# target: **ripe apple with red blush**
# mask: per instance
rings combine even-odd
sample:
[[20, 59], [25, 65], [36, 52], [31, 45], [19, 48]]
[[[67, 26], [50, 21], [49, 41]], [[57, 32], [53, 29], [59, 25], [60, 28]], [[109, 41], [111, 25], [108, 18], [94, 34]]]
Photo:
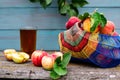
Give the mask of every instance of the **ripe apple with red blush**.
[[55, 62], [56, 58], [61, 57], [61, 61], [63, 58], [63, 53], [61, 52], [54, 52], [50, 54], [43, 57], [42, 60], [42, 67], [47, 70], [52, 70], [53, 68], [53, 66]]
[[43, 57], [41, 62], [42, 66], [45, 70], [52, 70], [54, 65], [55, 61], [56, 58], [54, 56], [50, 55], [47, 55]]
[[119, 36], [119, 32], [118, 34], [115, 30], [112, 34], [112, 36]]
[[106, 25], [102, 28], [100, 29], [100, 33], [103, 34], [112, 35], [113, 31], [114, 33], [115, 28], [115, 24], [111, 21], [107, 21]]
[[61, 57], [61, 61], [63, 58], [63, 53], [61, 52], [53, 52], [51, 55], [56, 58], [59, 57]]
[[68, 21], [67, 21], [65, 25], [66, 27], [66, 29], [70, 29], [76, 22], [81, 22], [81, 21], [78, 17], [74, 16], [73, 16], [71, 17], [70, 17]]
[[36, 50], [32, 53], [31, 57], [32, 63], [36, 66], [42, 66], [41, 61], [44, 56], [48, 55], [49, 54], [45, 51], [40, 50]]

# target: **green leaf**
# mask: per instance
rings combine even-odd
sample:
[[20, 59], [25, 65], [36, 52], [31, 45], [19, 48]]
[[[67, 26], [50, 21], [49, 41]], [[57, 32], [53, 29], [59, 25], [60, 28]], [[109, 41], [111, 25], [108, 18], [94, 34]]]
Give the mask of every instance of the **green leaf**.
[[70, 7], [68, 4], [63, 5], [61, 8], [60, 6], [60, 12], [59, 10], [60, 14], [66, 14], [68, 11]]
[[41, 5], [42, 5], [43, 8], [45, 8], [49, 6], [52, 2], [52, 0], [39, 0]]
[[77, 16], [79, 12], [78, 13], [78, 9], [71, 4], [70, 3], [70, 7], [67, 12], [67, 13], [70, 17], [73, 16]]
[[59, 75], [62, 76], [67, 74], [67, 69], [66, 68], [62, 68], [61, 66], [56, 63], [55, 62], [53, 70]]
[[101, 14], [101, 27], [104, 27], [106, 25], [107, 21], [107, 19], [103, 16], [105, 15]]
[[90, 31], [93, 32], [96, 28], [96, 26], [97, 28], [99, 24], [100, 26], [103, 27], [105, 26], [107, 21], [105, 17], [103, 17], [105, 16], [97, 12], [94, 12], [91, 16], [91, 24], [92, 22]]
[[53, 79], [59, 79], [60, 78], [60, 74], [59, 76], [55, 71], [52, 70], [50, 73], [50, 77]]
[[[61, 15], [66, 15], [66, 14], [70, 16], [70, 17], [73, 16], [78, 16], [79, 12], [78, 7], [82, 7], [87, 4], [89, 3], [85, 0], [59, 0], [57, 1], [58, 5], [58, 10]], [[49, 6], [50, 6], [53, 1], [54, 0], [28, 0], [31, 2], [36, 3], [34, 2], [39, 2], [41, 6], [45, 9]], [[73, 7], [71, 7], [72, 4]], [[68, 5], [69, 5], [69, 6], [68, 7]]]
[[61, 57], [57, 57], [55, 61], [58, 65], [59, 64], [61, 63]]
[[63, 58], [63, 59], [60, 64], [62, 68], [66, 68], [71, 58], [71, 54], [68, 52], [69, 53], [64, 53]]
[[77, 16], [82, 20], [84, 20], [90, 16], [91, 15], [87, 12], [86, 12], [82, 15]]
[[28, 0], [31, 2], [38, 2], [38, 0]]
[[58, 0], [58, 6], [61, 7], [64, 5], [65, 5], [65, 0]]
[[95, 21], [91, 28], [90, 29], [91, 32], [93, 32], [97, 27], [99, 25], [99, 21]]

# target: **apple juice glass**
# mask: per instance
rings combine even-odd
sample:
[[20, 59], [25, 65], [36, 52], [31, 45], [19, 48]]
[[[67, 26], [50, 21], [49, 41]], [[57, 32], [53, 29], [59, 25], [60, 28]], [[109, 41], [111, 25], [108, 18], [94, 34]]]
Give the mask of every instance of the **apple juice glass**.
[[20, 29], [20, 44], [21, 46], [20, 47], [21, 51], [28, 53], [31, 59], [31, 53], [32, 55], [33, 51], [35, 51], [36, 47], [36, 33], [37, 35], [36, 31], [37, 33], [36, 29]]

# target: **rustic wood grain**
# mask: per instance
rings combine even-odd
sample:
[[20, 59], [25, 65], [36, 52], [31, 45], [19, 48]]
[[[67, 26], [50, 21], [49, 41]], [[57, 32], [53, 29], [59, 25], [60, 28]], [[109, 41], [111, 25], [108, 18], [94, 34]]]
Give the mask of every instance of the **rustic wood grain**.
[[[68, 69], [68, 73], [67, 75], [60, 78], [59, 80], [119, 80], [120, 78], [120, 66], [119, 66], [112, 68], [100, 68], [90, 64], [78, 62], [73, 62], [69, 63], [69, 64], [67, 68]], [[31, 60], [30, 59], [27, 63], [21, 64], [16, 64], [13, 62], [7, 61], [4, 56], [3, 53], [0, 52], [0, 78], [3, 79], [9, 79], [7, 78], [12, 79], [36, 79], [47, 80], [51, 80], [50, 76], [49, 75], [50, 72], [45, 70], [41, 67], [37, 67], [32, 64]]]

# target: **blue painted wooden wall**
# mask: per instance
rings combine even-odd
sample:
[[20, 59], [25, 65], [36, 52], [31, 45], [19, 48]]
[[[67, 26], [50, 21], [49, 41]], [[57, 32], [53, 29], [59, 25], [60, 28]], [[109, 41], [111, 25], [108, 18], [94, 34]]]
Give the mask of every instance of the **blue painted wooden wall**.
[[[67, 21], [68, 17], [69, 16], [62, 16], [59, 14], [58, 13], [56, 4], [56, 0], [54, 0], [54, 1], [50, 7], [45, 10], [38, 4], [40, 3], [32, 3], [28, 1], [30, 0], [0, 0], [0, 50], [3, 50], [7, 48], [14, 48], [18, 50], [20, 49], [19, 31], [19, 29], [28, 26], [32, 26], [37, 28], [37, 49], [42, 49], [40, 48], [47, 50], [59, 50], [58, 39], [58, 35], [60, 32], [65, 30], [65, 22]], [[88, 0], [89, 4], [83, 7], [84, 8], [79, 8], [79, 11], [81, 14], [85, 12], [93, 12], [97, 7], [98, 9], [98, 11], [104, 13], [104, 14], [107, 18], [107, 19], [112, 21], [115, 23], [117, 32], [120, 33], [120, 12], [120, 0], [103, 0], [105, 1], [99, 0]]]

